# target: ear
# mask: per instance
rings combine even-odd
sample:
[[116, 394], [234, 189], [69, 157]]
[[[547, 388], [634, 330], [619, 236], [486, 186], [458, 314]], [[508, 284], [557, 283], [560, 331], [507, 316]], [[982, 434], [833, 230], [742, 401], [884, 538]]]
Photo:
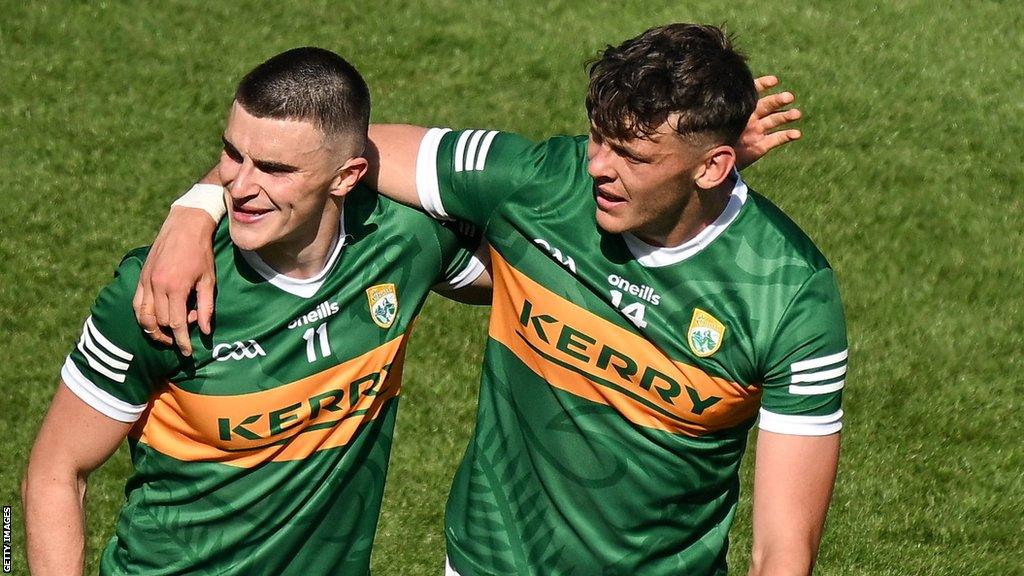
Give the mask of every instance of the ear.
[[368, 160], [362, 157], [353, 157], [346, 161], [338, 170], [330, 186], [329, 193], [333, 196], [340, 198], [348, 194], [364, 176], [368, 167]]
[[736, 153], [734, 148], [722, 145], [713, 148], [704, 154], [702, 163], [697, 168], [694, 180], [695, 184], [698, 188], [707, 190], [715, 188], [727, 180], [736, 164]]

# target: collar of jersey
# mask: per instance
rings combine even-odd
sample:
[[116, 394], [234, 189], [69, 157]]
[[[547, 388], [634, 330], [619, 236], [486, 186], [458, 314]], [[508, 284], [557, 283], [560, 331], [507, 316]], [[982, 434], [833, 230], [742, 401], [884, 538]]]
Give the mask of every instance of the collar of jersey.
[[304, 279], [293, 278], [279, 273], [260, 258], [256, 252], [244, 250], [239, 250], [245, 260], [249, 266], [272, 285], [283, 291], [302, 298], [311, 298], [318, 292], [328, 274], [334, 266], [348, 239], [344, 226], [344, 214], [342, 210], [339, 228], [339, 234], [335, 238], [330, 251], [330, 255], [322, 270], [315, 276]]
[[728, 202], [724, 210], [714, 222], [705, 228], [693, 238], [678, 246], [666, 247], [652, 246], [626, 231], [622, 236], [628, 249], [642, 266], [650, 268], [667, 266], [684, 261], [699, 253], [724, 232], [727, 227], [736, 219], [746, 201], [748, 194], [748, 189], [738, 172], [733, 172], [736, 180]]

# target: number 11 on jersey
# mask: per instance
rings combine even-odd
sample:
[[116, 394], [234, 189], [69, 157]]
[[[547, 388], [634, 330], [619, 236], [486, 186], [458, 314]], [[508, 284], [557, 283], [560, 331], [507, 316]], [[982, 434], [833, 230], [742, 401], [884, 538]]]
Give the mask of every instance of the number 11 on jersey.
[[303, 338], [306, 342], [306, 352], [308, 362], [313, 363], [318, 359], [316, 347], [314, 339], [318, 339], [319, 345], [320, 359], [330, 356], [331, 352], [327, 329], [326, 321], [315, 328], [308, 328], [303, 335]]

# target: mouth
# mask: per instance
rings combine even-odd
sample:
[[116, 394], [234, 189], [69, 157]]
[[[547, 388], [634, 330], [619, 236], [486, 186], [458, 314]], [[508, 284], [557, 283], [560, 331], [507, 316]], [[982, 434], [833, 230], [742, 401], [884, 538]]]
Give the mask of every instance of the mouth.
[[247, 206], [239, 206], [233, 204], [231, 212], [232, 219], [237, 222], [244, 224], [251, 224], [259, 221], [272, 211], [272, 209]]
[[601, 186], [595, 186], [594, 190], [597, 203], [599, 209], [606, 212], [611, 211], [619, 207], [624, 205], [626, 201], [625, 197], [613, 193]]

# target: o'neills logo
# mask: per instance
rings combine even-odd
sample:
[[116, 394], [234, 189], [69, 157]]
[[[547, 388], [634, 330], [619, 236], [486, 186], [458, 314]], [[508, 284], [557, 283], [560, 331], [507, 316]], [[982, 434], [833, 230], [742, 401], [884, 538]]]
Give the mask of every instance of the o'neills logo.
[[312, 323], [317, 322], [337, 313], [340, 308], [337, 302], [324, 301], [313, 310], [308, 313], [293, 320], [288, 324], [287, 328], [292, 329]]

